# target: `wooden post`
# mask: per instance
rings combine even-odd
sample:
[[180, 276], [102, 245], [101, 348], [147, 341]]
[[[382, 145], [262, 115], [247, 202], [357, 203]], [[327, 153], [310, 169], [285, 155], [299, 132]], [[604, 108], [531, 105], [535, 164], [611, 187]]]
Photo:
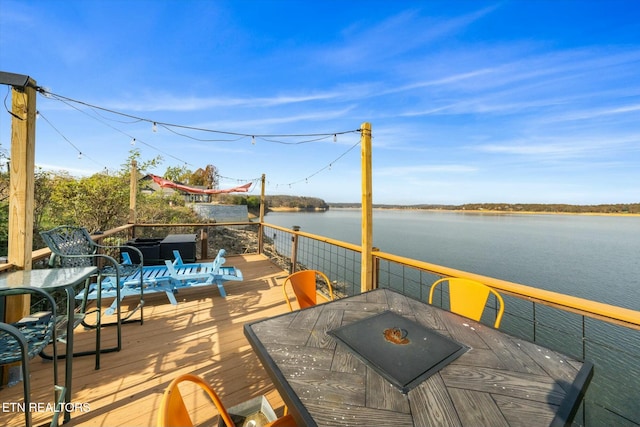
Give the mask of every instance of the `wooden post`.
[[208, 227], [203, 227], [200, 231], [201, 259], [204, 260], [208, 258]]
[[264, 246], [263, 235], [264, 232], [263, 227], [265, 211], [265, 205], [266, 201], [265, 192], [265, 174], [262, 174], [261, 181], [261, 197], [260, 202], [259, 223], [260, 223], [258, 231], [258, 253], [262, 255]]
[[130, 195], [129, 218], [129, 224], [136, 224], [136, 214], [137, 192], [137, 161], [133, 159], [131, 163], [130, 176]]
[[374, 288], [373, 277], [372, 241], [373, 239], [372, 216], [372, 168], [371, 161], [372, 157], [371, 152], [371, 124], [365, 121], [361, 126], [361, 147], [362, 187], [361, 191], [362, 195], [362, 222], [361, 245], [361, 291], [365, 292]]
[[[9, 208], [8, 231], [8, 263], [15, 265], [19, 269], [30, 270], [32, 266], [34, 198], [35, 138], [36, 106], [36, 82], [29, 78], [24, 87], [12, 87], [12, 124], [11, 147]], [[30, 313], [30, 295], [23, 295], [6, 297], [5, 322], [15, 322]], [[3, 384], [8, 378], [8, 370], [3, 372]], [[8, 369], [16, 369], [15, 366]]]

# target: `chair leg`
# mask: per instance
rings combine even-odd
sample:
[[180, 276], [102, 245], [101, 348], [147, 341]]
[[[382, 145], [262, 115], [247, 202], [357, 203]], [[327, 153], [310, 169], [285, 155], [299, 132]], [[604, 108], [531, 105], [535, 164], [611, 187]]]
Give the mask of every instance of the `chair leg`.
[[30, 375], [27, 363], [28, 363], [27, 357], [26, 357], [28, 349], [26, 348], [21, 348], [22, 365], [23, 385], [24, 396], [25, 410], [25, 423], [26, 427], [32, 427], [32, 420], [30, 406], [31, 402], [30, 395]]
[[[97, 319], [95, 324], [90, 324], [83, 320], [81, 323], [86, 328], [96, 329], [96, 346], [95, 350], [74, 352], [73, 357], [92, 355], [96, 356], [95, 369], [100, 370], [100, 354], [115, 352], [119, 352], [122, 348], [122, 332], [121, 325], [129, 323], [138, 323], [143, 324], [144, 290], [143, 283], [141, 278], [140, 304], [123, 318], [120, 303], [121, 299], [120, 288], [117, 288], [116, 303], [116, 321], [105, 323], [102, 322], [102, 299], [101, 295], [102, 285], [102, 276], [98, 275], [96, 284], [97, 288], [96, 309], [90, 312], [96, 312]], [[101, 328], [108, 326], [117, 326], [117, 343], [115, 347], [105, 348], [101, 348]], [[81, 305], [81, 312], [86, 313], [86, 309], [88, 304], [88, 298], [90, 284], [88, 279], [85, 285], [84, 294]], [[43, 359], [52, 360], [54, 357], [43, 351], [39, 354]], [[129, 319], [139, 308], [140, 310], [140, 319]], [[57, 356], [57, 359], [63, 359], [67, 357], [65, 353]], [[116, 276], [116, 283], [120, 282]]]

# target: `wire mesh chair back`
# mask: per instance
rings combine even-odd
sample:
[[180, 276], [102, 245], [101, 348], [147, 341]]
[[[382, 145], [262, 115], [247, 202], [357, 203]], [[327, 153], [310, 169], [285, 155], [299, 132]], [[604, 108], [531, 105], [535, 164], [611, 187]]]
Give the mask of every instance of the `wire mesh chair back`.
[[50, 260], [50, 264], [55, 264], [61, 267], [82, 267], [95, 265], [95, 257], [91, 257], [97, 252], [97, 246], [89, 234], [86, 229], [80, 227], [66, 226], [60, 226], [53, 229], [46, 231], [40, 233], [43, 239], [54, 255]]

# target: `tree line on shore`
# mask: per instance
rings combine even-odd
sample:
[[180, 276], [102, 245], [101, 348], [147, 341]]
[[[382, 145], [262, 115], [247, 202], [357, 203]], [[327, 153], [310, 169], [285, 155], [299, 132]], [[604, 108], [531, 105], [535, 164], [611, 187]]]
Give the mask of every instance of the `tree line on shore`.
[[[521, 212], [560, 213], [579, 213], [584, 214], [588, 213], [611, 214], [640, 214], [640, 203], [618, 204], [581, 205], [563, 204], [550, 204], [498, 203], [469, 203], [471, 204], [453, 205], [425, 204], [409, 205], [374, 204], [373, 208], [404, 209], [450, 210], [455, 211], [487, 211], [510, 212], [516, 213]], [[357, 203], [329, 203], [329, 206], [335, 208], [360, 208], [361, 204]]]
[[[400, 209], [447, 210], [456, 211], [481, 211], [521, 213], [527, 212], [542, 213], [607, 214], [640, 214], [640, 203], [583, 205], [563, 204], [521, 203], [468, 203], [459, 205], [431, 204], [400, 205], [390, 204], [374, 204], [373, 208]], [[282, 208], [300, 210], [327, 210], [333, 208], [352, 208], [357, 209], [361, 208], [361, 203], [340, 203], [326, 202], [321, 198], [285, 195], [265, 196], [265, 202], [267, 211], [271, 208]], [[220, 198], [219, 202], [233, 204], [247, 204], [250, 210], [258, 210], [260, 201], [257, 196], [231, 195]]]

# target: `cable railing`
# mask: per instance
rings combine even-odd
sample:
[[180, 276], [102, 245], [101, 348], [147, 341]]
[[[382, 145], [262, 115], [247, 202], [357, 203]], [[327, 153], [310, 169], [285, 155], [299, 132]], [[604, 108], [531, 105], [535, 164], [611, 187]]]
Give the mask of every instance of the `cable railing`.
[[[504, 298], [506, 310], [500, 330], [536, 343], [591, 362], [595, 365], [594, 375], [582, 405], [574, 421], [575, 425], [596, 426], [604, 425], [629, 426], [640, 426], [640, 410], [636, 404], [640, 399], [640, 389], [637, 384], [640, 372], [640, 312], [532, 287], [373, 250], [375, 287], [390, 288], [422, 301], [427, 301], [431, 284], [441, 277], [464, 277], [480, 281], [498, 290]], [[296, 269], [316, 269], [324, 272], [344, 297], [360, 293], [360, 276], [361, 252], [359, 246], [312, 234], [269, 224], [263, 224], [263, 235], [277, 257], [291, 268], [295, 263]], [[482, 321], [491, 326], [497, 310], [496, 301], [490, 297]], [[434, 304], [448, 308], [446, 293], [435, 293]]]

